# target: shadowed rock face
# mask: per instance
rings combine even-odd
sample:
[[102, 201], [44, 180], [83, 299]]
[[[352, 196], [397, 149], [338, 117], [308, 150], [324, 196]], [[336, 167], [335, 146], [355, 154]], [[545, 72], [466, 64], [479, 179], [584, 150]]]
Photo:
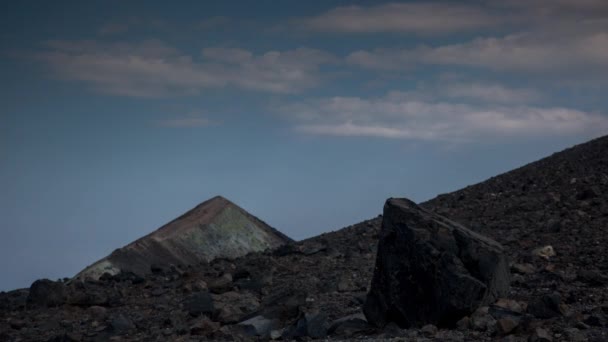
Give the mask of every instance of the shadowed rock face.
[[458, 319], [470, 314], [480, 306], [490, 304], [508, 293], [510, 278], [507, 259], [500, 244], [436, 214], [430, 212], [405, 199], [388, 199], [384, 207], [384, 213], [373, 280], [364, 309], [366, 317], [370, 323], [381, 327], [392, 321], [403, 327], [420, 326], [427, 324], [447, 326], [454, 325]]
[[115, 275], [121, 272], [132, 272], [139, 275], [149, 274], [152, 265], [167, 267], [171, 265], [191, 265], [212, 260], [216, 258], [236, 258], [251, 252], [261, 251], [278, 247], [292, 240], [226, 199], [218, 196], [203, 203], [157, 230], [113, 252], [108, 256], [81, 271], [76, 277], [83, 278], [97, 279], [105, 273]]

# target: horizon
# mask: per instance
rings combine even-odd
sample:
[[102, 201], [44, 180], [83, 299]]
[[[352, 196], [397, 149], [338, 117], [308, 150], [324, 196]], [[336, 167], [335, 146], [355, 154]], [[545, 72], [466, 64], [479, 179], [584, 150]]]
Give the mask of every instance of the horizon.
[[0, 267], [0, 292], [29, 286], [36, 279], [69, 277], [119, 248], [151, 232], [216, 195], [225, 198], [297, 241], [351, 225], [378, 215], [388, 197], [407, 197], [418, 203], [466, 187], [608, 133], [608, 99], [603, 94], [608, 82], [608, 2], [600, 0], [472, 1], [290, 1], [181, 2], [177, 4], [136, 1], [48, 2], [25, 1], [1, 5], [0, 72], [2, 79], [0, 126]]

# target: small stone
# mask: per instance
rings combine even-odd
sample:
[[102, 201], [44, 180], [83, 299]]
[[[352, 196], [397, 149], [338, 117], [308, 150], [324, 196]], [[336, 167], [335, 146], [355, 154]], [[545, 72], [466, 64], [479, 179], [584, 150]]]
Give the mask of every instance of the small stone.
[[198, 321], [193, 325], [190, 328], [190, 334], [193, 335], [206, 335], [214, 332], [220, 329], [220, 324], [212, 321], [205, 317], [204, 318]]
[[427, 324], [421, 328], [421, 333], [427, 337], [432, 337], [436, 335], [438, 331], [437, 327], [436, 326], [431, 324]]
[[238, 323], [238, 325], [244, 327], [247, 335], [252, 336], [258, 336], [263, 337], [270, 336], [270, 332], [278, 328], [278, 321], [276, 320], [268, 319], [262, 316], [256, 316], [252, 318], [242, 322]]
[[511, 318], [502, 318], [497, 321], [497, 328], [498, 332], [504, 335], [511, 333], [512, 331], [516, 329], [519, 324], [520, 323]]
[[457, 321], [456, 325], [458, 330], [463, 331], [467, 330], [470, 328], [470, 324], [471, 320], [468, 316], [466, 316], [464, 317], [458, 321]]
[[548, 260], [552, 257], [556, 255], [556, 253], [553, 247], [549, 245], [541, 247], [540, 247], [533, 250], [532, 253], [535, 256]]
[[275, 340], [280, 339], [283, 333], [283, 331], [282, 329], [278, 329], [276, 330], [271, 330], [270, 335], [270, 339]]
[[551, 342], [554, 340], [551, 336], [548, 331], [542, 328], [536, 328], [534, 332], [530, 337], [529, 341], [532, 342]]
[[489, 313], [489, 307], [481, 307], [472, 314], [471, 319], [471, 326], [474, 330], [481, 331], [490, 331], [495, 329], [496, 321]]

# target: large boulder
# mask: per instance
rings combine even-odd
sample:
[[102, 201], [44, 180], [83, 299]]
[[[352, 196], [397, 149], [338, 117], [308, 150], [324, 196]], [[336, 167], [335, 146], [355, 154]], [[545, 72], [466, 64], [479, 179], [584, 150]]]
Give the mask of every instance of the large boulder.
[[454, 326], [459, 319], [472, 313], [479, 307], [495, 302], [498, 298], [507, 296], [510, 278], [507, 258], [501, 245], [458, 224], [424, 209], [407, 199], [388, 199], [384, 207], [384, 213], [373, 280], [363, 309], [369, 323], [382, 328], [389, 322], [394, 322], [403, 328], [432, 324], [442, 326]]
[[65, 304], [68, 298], [68, 292], [66, 286], [60, 282], [56, 282], [46, 279], [41, 279], [35, 281], [31, 286], [29, 290], [29, 294], [27, 298], [27, 305], [33, 307], [56, 307]]

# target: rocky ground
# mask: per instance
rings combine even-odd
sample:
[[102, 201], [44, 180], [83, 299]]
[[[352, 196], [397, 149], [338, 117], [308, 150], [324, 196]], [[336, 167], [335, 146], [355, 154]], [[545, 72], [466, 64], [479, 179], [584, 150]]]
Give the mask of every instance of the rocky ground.
[[36, 282], [31, 288], [0, 294], [0, 341], [149, 341], [264, 340], [273, 339], [296, 340], [322, 339], [341, 340], [365, 339], [403, 341], [476, 341], [491, 340], [516, 341], [608, 341], [608, 203], [608, 138], [601, 138], [565, 151], [476, 185], [438, 197], [421, 205], [426, 208], [454, 220], [503, 244], [509, 256], [512, 275], [511, 289], [508, 296], [447, 327], [426, 326], [404, 330], [392, 323], [382, 329], [371, 328], [362, 314], [362, 306], [372, 277], [382, 216], [340, 230], [281, 247], [277, 250], [251, 254], [234, 260], [216, 260], [208, 264], [167, 268], [153, 267], [153, 274], [142, 278], [131, 274], [103, 277], [98, 281]]

